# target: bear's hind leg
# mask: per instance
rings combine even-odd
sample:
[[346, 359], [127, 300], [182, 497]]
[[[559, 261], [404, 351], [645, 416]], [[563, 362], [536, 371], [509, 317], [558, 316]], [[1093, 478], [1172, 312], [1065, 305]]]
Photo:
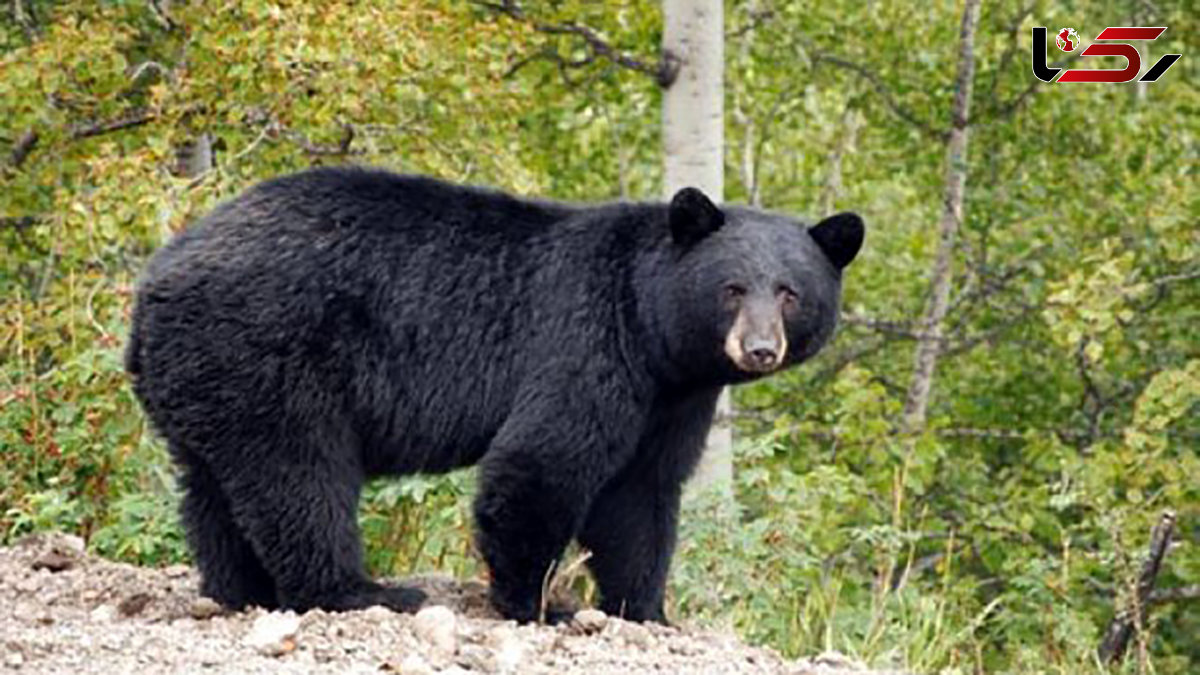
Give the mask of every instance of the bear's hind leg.
[[237, 476], [229, 485], [236, 517], [251, 541], [263, 565], [275, 580], [280, 607], [301, 611], [317, 608], [333, 611], [345, 611], [381, 605], [397, 611], [412, 612], [419, 608], [426, 596], [422, 591], [404, 587], [385, 587], [370, 580], [365, 573], [356, 516], [360, 482], [351, 471], [339, 472], [329, 464], [308, 454], [308, 461], [281, 466], [266, 462], [256, 466], [252, 475]]
[[181, 508], [181, 513], [189, 544], [202, 578], [200, 593], [215, 600], [227, 608], [238, 610], [255, 605], [267, 608], [277, 607], [275, 583], [259, 561], [251, 546], [233, 520], [228, 501], [219, 482], [202, 460], [194, 455], [186, 455], [181, 463], [183, 467], [180, 483], [184, 493]]

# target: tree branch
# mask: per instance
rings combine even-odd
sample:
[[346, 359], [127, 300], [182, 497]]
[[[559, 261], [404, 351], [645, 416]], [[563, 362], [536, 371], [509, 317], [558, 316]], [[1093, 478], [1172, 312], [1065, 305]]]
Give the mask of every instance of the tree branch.
[[13, 146], [11, 150], [8, 162], [8, 166], [15, 169], [19, 169], [35, 148], [40, 138], [36, 130], [31, 128], [24, 133]]
[[10, 228], [19, 231], [34, 226], [43, 220], [41, 216], [27, 215], [26, 216], [8, 217], [0, 217], [0, 228]]
[[725, 36], [727, 40], [741, 37], [755, 30], [769, 19], [775, 18], [775, 10], [771, 8], [764, 9], [752, 9], [747, 12], [747, 22], [739, 28], [727, 31]]
[[520, 60], [507, 72], [508, 76], [534, 60], [543, 59], [554, 61], [565, 74], [565, 69], [583, 67], [600, 59], [608, 61], [620, 67], [651, 76], [663, 88], [669, 87], [677, 76], [680, 64], [677, 56], [665, 51], [656, 62], [647, 61], [617, 49], [592, 28], [572, 22], [548, 23], [529, 18], [516, 0], [503, 0], [499, 2], [489, 2], [482, 0], [471, 0], [475, 4], [494, 12], [531, 25], [536, 31], [550, 35], [567, 35], [579, 38], [588, 52], [586, 57], [579, 59], [566, 59], [553, 50], [545, 50]]
[[1115, 615], [1107, 630], [1098, 649], [1099, 658], [1104, 662], [1112, 664], [1121, 660], [1135, 631], [1141, 631], [1146, 620], [1148, 606], [1152, 596], [1153, 587], [1171, 542], [1176, 520], [1175, 514], [1171, 511], [1167, 511], [1162, 514], [1159, 522], [1152, 530], [1148, 556], [1144, 563], [1140, 572], [1131, 606]]
[[312, 143], [308, 138], [299, 132], [289, 130], [284, 134], [302, 148], [307, 154], [315, 156], [343, 156], [364, 154], [366, 150], [352, 149], [351, 145], [355, 136], [355, 129], [353, 125], [346, 123], [343, 127], [343, 134], [336, 145], [321, 145]]
[[834, 55], [814, 50], [811, 54], [814, 64], [825, 62], [853, 72], [869, 82], [881, 97], [885, 105], [897, 116], [915, 126], [928, 136], [944, 142], [949, 138], [949, 132], [934, 127], [929, 123], [919, 118], [909, 109], [899, 102], [892, 91], [878, 74], [862, 65]]
[[830, 352], [835, 356], [825, 359], [831, 363], [814, 374], [812, 378], [813, 382], [822, 382], [830, 380], [837, 376], [849, 365], [861, 359], [865, 358], [882, 350], [892, 343], [888, 339], [880, 339], [868, 344], [857, 346], [852, 349], [846, 348], [839, 352]]
[[117, 118], [93, 123], [73, 126], [70, 131], [72, 139], [85, 139], [143, 125], [156, 119], [156, 113], [143, 109], [138, 109]]
[[[1041, 86], [1047, 84], [1034, 77], [1027, 86], [1018, 94], [1011, 99], [993, 106], [981, 112], [977, 117], [984, 120], [996, 120], [1010, 116], [1022, 107], [1026, 100]], [[1084, 51], [1081, 49], [1073, 54], [1050, 64], [1049, 68], [1063, 68]]]
[[1200, 279], [1200, 270], [1185, 272], [1161, 277], [1150, 280], [1148, 284], [1161, 287], [1174, 283], [1184, 281], [1188, 281], [1196, 279]]
[[24, 6], [21, 0], [13, 0], [12, 5], [12, 13], [14, 22], [18, 24], [27, 40], [32, 41], [36, 36], [34, 21]]
[[1084, 386], [1078, 406], [1080, 411], [1085, 415], [1088, 425], [1088, 434], [1081, 438], [1079, 446], [1081, 449], [1092, 444], [1098, 438], [1100, 431], [1101, 419], [1106, 408], [1116, 396], [1106, 397], [1102, 392], [1091, 371], [1091, 361], [1087, 354], [1086, 348], [1090, 341], [1090, 337], [1080, 341], [1074, 355], [1076, 368]]
[[840, 319], [846, 324], [867, 328], [884, 335], [910, 340], [937, 339], [943, 339], [940, 337], [913, 329], [913, 325], [918, 322], [907, 320], [900, 320], [882, 319], [856, 314], [843, 314]]
[[1152, 591], [1146, 600], [1151, 604], [1156, 604], [1170, 602], [1190, 600], [1200, 600], [1200, 585], [1192, 585], [1183, 587], [1164, 589], [1157, 589]]
[[162, 0], [150, 0], [148, 4], [157, 23], [163, 28], [169, 31], [175, 30], [177, 26], [173, 19], [169, 15], [169, 3]]

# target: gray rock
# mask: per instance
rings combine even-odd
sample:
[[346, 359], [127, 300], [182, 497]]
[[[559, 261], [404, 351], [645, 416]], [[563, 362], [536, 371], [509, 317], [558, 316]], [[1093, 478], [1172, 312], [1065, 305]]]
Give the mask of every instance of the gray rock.
[[363, 610], [363, 617], [373, 622], [382, 622], [396, 617], [396, 613], [384, 606], [376, 605]]
[[495, 673], [499, 668], [496, 656], [490, 649], [479, 645], [465, 644], [459, 648], [455, 661], [459, 665], [468, 669], [484, 673]]
[[108, 623], [114, 620], [118, 614], [116, 607], [105, 604], [97, 607], [90, 612], [89, 617], [92, 622], [99, 623]]
[[414, 617], [414, 633], [426, 645], [428, 654], [435, 665], [447, 665], [455, 654], [458, 648], [457, 619], [454, 613], [445, 606], [437, 605], [421, 609]]
[[608, 617], [603, 611], [596, 609], [585, 609], [576, 613], [572, 621], [572, 626], [584, 634], [593, 634], [602, 631], [608, 623]]
[[86, 547], [85, 541], [79, 536], [68, 534], [57, 534], [54, 539], [53, 548], [62, 553], [78, 557], [84, 554]]
[[657, 639], [652, 635], [650, 631], [641, 624], [628, 622], [622, 622], [620, 625], [620, 635], [630, 644], [644, 650], [652, 649], [657, 644]]
[[255, 620], [249, 632], [243, 640], [243, 644], [267, 656], [281, 656], [294, 650], [296, 646], [296, 637], [300, 627], [300, 618], [292, 612], [288, 611], [283, 613], [277, 612], [266, 613]]
[[198, 597], [189, 605], [189, 615], [196, 620], [204, 620], [209, 619], [220, 614], [224, 611], [220, 604], [208, 597]]
[[429, 664], [418, 654], [412, 653], [405, 657], [399, 665], [399, 673], [402, 675], [434, 675], [435, 669]]
[[124, 598], [118, 605], [118, 610], [122, 616], [130, 617], [141, 613], [154, 599], [154, 595], [143, 592], [138, 592]]
[[35, 571], [44, 569], [53, 572], [59, 572], [71, 569], [77, 564], [78, 556], [75, 555], [65, 554], [55, 550], [50, 550], [33, 562], [32, 567]]
[[521, 671], [522, 666], [526, 666], [530, 656], [530, 646], [524, 641], [513, 627], [502, 624], [488, 633], [488, 641], [493, 646], [496, 665], [499, 672], [506, 673], [515, 673]]

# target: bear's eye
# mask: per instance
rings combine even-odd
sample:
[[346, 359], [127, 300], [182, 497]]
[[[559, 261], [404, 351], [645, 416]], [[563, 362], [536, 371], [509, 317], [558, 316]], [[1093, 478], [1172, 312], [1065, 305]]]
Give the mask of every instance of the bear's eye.
[[727, 299], [739, 299], [746, 295], [747, 289], [743, 286], [739, 284], [727, 284], [724, 289], [724, 294]]
[[796, 292], [787, 286], [782, 286], [778, 289], [777, 293], [783, 303], [790, 306], [795, 306], [798, 302], [798, 296]]

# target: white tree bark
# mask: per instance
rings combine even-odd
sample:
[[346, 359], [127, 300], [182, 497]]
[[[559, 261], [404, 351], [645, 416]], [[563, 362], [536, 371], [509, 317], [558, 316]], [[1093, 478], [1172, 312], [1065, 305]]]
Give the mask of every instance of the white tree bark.
[[213, 167], [213, 157], [212, 136], [207, 133], [202, 133], [180, 151], [182, 167], [181, 172], [185, 177], [194, 178], [201, 176]]
[[920, 431], [925, 425], [934, 372], [942, 349], [942, 339], [952, 276], [951, 264], [963, 214], [964, 194], [968, 168], [967, 159], [970, 101], [972, 93], [975, 62], [973, 50], [975, 32], [979, 15], [979, 0], [966, 0], [961, 21], [956, 93], [953, 106], [952, 125], [947, 143], [943, 206], [939, 229], [939, 242], [931, 278], [930, 299], [923, 318], [921, 335], [916, 351], [913, 376], [908, 390], [903, 413], [903, 426], [910, 431]]
[[[724, 135], [723, 114], [724, 21], [722, 0], [664, 0], [664, 52], [676, 56], [680, 65], [677, 77], [663, 93], [664, 196], [668, 201], [679, 189], [689, 186], [697, 187], [717, 203], [723, 200], [724, 181], [723, 166]], [[702, 460], [692, 480], [692, 489], [715, 488], [729, 490], [732, 484], [732, 436], [730, 424], [730, 400], [727, 389], [722, 395]]]
[[842, 166], [844, 154], [854, 151], [860, 122], [858, 113], [847, 104], [842, 118], [841, 131], [827, 159], [828, 169], [825, 183], [822, 190], [818, 217], [823, 217], [835, 213], [837, 201], [841, 197], [842, 184]]

